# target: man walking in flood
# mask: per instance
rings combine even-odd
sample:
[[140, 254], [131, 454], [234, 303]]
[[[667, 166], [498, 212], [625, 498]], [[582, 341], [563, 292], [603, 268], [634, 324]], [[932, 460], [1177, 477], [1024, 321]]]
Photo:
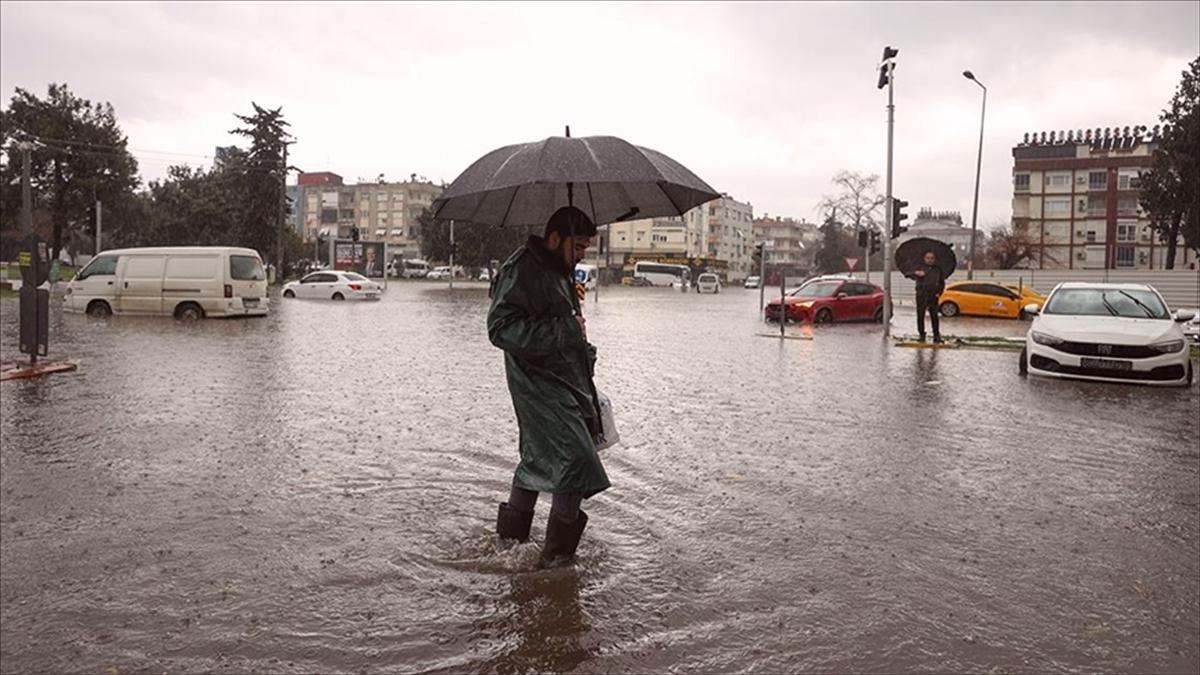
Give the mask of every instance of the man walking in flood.
[[939, 296], [944, 290], [945, 273], [937, 263], [936, 255], [931, 249], [923, 253], [923, 260], [912, 273], [907, 276], [916, 280], [916, 295], [917, 321], [920, 341], [926, 341], [925, 319], [924, 315], [927, 310], [932, 323], [933, 339], [934, 343], [941, 343], [939, 319]]
[[501, 538], [527, 541], [539, 492], [553, 494], [541, 559], [542, 567], [558, 566], [572, 560], [589, 517], [580, 508], [582, 501], [611, 486], [592, 440], [599, 430], [600, 420], [593, 378], [596, 350], [587, 340], [586, 326], [573, 282], [574, 266], [583, 259], [597, 228], [582, 210], [565, 206], [552, 215], [541, 238], [533, 236], [503, 264], [493, 284], [487, 324], [490, 342], [505, 352], [506, 376], [520, 428], [520, 461], [516, 469], [508, 501], [499, 505], [497, 532]]

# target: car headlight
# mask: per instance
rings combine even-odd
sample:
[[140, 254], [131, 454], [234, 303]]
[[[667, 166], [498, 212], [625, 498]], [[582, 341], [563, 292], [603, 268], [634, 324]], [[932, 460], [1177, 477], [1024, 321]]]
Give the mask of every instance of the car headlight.
[[1064, 342], [1064, 340], [1048, 334], [1037, 331], [1032, 331], [1032, 337], [1035, 343], [1050, 346], [1055, 346]]
[[1184, 340], [1172, 340], [1174, 341], [1163, 342], [1150, 345], [1150, 348], [1161, 353], [1174, 353], [1180, 351], [1184, 348], [1185, 344]]
[[814, 303], [811, 301], [807, 301], [798, 303], [796, 305], [802, 308], [808, 308], [812, 307]]

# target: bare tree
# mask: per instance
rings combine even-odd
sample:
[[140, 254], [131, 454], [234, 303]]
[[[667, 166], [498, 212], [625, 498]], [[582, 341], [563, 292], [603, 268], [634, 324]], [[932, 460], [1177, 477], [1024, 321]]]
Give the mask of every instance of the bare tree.
[[[993, 228], [987, 240], [985, 258], [990, 268], [1004, 270], [1017, 268], [1024, 262], [1036, 263], [1043, 254], [1039, 243], [1032, 239], [1024, 229], [1014, 229], [1005, 224]], [[1057, 263], [1057, 258], [1048, 251], [1043, 256], [1048, 260]]]
[[818, 204], [819, 211], [828, 213], [835, 210], [842, 221], [853, 225], [856, 230], [868, 227], [879, 227], [882, 210], [886, 198], [877, 192], [878, 175], [873, 174], [867, 175], [852, 171], [841, 170], [831, 179], [837, 190], [837, 194], [824, 196]]

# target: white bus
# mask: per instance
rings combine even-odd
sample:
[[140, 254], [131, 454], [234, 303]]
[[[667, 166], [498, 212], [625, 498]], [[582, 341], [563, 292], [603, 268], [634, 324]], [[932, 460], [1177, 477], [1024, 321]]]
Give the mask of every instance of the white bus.
[[635, 280], [642, 280], [642, 284], [654, 286], [666, 286], [686, 288], [690, 285], [690, 271], [687, 266], [639, 261], [635, 264], [633, 276]]
[[67, 284], [64, 309], [102, 317], [112, 315], [164, 315], [189, 320], [211, 317], [267, 315], [267, 277], [259, 254], [251, 249], [227, 247], [161, 247], [124, 249], [105, 251], [96, 256]]

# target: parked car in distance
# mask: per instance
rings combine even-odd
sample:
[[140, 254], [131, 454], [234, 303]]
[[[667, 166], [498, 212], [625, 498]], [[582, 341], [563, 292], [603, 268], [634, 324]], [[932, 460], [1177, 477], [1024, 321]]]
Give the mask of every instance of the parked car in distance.
[[720, 292], [721, 285], [719, 277], [715, 274], [711, 273], [702, 273], [697, 278], [697, 293], [713, 293], [715, 294]]
[[1032, 303], [1040, 307], [1045, 301], [1045, 296], [1026, 286], [1019, 287], [1005, 284], [977, 281], [960, 281], [947, 284], [940, 298], [939, 310], [943, 316], [952, 317], [959, 315], [1023, 319], [1027, 318], [1024, 308]]
[[482, 281], [491, 281], [491, 272], [486, 268], [481, 268], [478, 273], [477, 280]]
[[64, 310], [102, 317], [113, 315], [150, 315], [171, 316], [183, 320], [194, 320], [207, 317], [260, 316], [267, 314], [267, 276], [259, 254], [252, 249], [231, 247], [158, 247], [109, 250], [96, 256], [66, 285]]
[[396, 258], [389, 267], [389, 275], [394, 277], [409, 278], [424, 278], [430, 272], [428, 262], [418, 259], [402, 259]]
[[[805, 284], [785, 298], [787, 319], [798, 322], [827, 323], [849, 321], [882, 321], [884, 296], [881, 287], [853, 279], [835, 278], [812, 281]], [[780, 320], [780, 302], [777, 298], [769, 303], [764, 311], [767, 320]]]
[[335, 301], [352, 300], [378, 300], [383, 292], [383, 286], [355, 272], [331, 270], [312, 272], [299, 280], [290, 282], [284, 285], [282, 292], [283, 298], [326, 299]]
[[754, 275], [747, 277], [744, 283], [744, 288], [750, 289], [757, 288], [761, 287], [761, 277]]
[[1019, 373], [1050, 377], [1174, 386], [1190, 385], [1194, 377], [1188, 346], [1181, 325], [1194, 319], [1193, 313], [1185, 311], [1170, 313], [1158, 290], [1146, 284], [1115, 284], [1070, 282], [1057, 285], [1040, 309], [1032, 303], [1025, 308], [1034, 318], [1020, 356]]
[[[424, 278], [435, 280], [446, 280], [451, 278], [451, 268], [448, 266], [438, 266], [429, 271]], [[453, 272], [454, 278], [459, 279], [465, 278], [465, 274], [461, 266], [456, 265]]]

